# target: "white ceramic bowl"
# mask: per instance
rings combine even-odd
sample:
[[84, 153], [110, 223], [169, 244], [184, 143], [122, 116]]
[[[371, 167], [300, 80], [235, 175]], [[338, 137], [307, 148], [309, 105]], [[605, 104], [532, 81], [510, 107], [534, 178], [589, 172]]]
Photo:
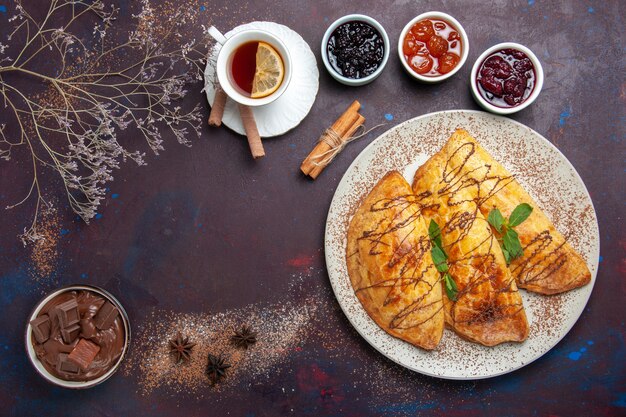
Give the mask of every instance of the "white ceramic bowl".
[[[449, 78], [459, 71], [466, 61], [468, 56], [469, 48], [469, 41], [466, 33], [463, 27], [455, 18], [448, 14], [436, 11], [430, 11], [419, 15], [406, 24], [401, 33], [398, 42], [398, 52], [399, 58], [406, 71], [413, 77], [421, 82], [430, 83], [437, 83]], [[462, 46], [462, 50], [460, 60], [456, 67], [448, 73], [438, 76], [427, 76], [416, 73], [408, 64], [404, 57], [403, 50], [403, 42], [406, 35], [414, 24], [423, 19], [437, 19], [444, 20], [456, 28], [461, 38]]]
[[[495, 45], [489, 48], [479, 56], [473, 66], [470, 76], [470, 83], [473, 96], [480, 106], [489, 111], [496, 114], [505, 115], [511, 114], [519, 111], [527, 107], [535, 101], [539, 94], [542, 88], [544, 80], [544, 75], [541, 63], [532, 51], [526, 47], [517, 43], [507, 42]], [[536, 78], [534, 88], [529, 97], [524, 102], [517, 106], [513, 107], [498, 107], [488, 102], [480, 93], [477, 86], [477, 76], [481, 65], [486, 58], [493, 53], [503, 49], [510, 49], [518, 50], [525, 53], [529, 58], [533, 64]]]
[[[86, 285], [71, 285], [54, 291], [39, 301], [29, 317], [26, 329], [25, 342], [27, 352], [30, 360], [36, 371], [45, 379], [52, 384], [66, 388], [79, 389], [91, 388], [103, 382], [112, 376], [118, 369], [124, 358], [130, 344], [131, 332], [128, 316], [121, 304], [115, 297], [105, 290], [98, 287]], [[125, 337], [123, 350], [120, 357], [112, 368], [103, 375], [95, 379], [87, 381], [67, 381], [50, 374], [37, 357], [32, 342], [32, 327], [29, 322], [36, 318], [42, 308], [51, 300], [56, 296], [62, 293], [70, 291], [80, 291], [82, 290], [93, 292], [110, 301], [113, 305], [117, 307], [124, 326]]]
[[[327, 70], [332, 77], [341, 83], [351, 86], [360, 86], [365, 85], [373, 81], [381, 74], [387, 63], [390, 51], [390, 42], [387, 34], [382, 25], [374, 19], [368, 16], [360, 14], [349, 14], [338, 19], [329, 26], [323, 37], [321, 45], [321, 53], [322, 59]], [[337, 27], [349, 21], [359, 21], [367, 23], [374, 27], [380, 33], [383, 38], [384, 48], [384, 52], [382, 62], [375, 72], [363, 78], [355, 79], [346, 77], [338, 73], [330, 64], [327, 53], [327, 46], [330, 36]]]

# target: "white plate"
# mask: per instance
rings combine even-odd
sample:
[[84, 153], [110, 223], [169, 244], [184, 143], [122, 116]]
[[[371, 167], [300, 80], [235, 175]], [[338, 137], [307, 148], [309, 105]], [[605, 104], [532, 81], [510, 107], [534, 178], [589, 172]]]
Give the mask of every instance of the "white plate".
[[[519, 123], [506, 118], [476, 111], [446, 111], [425, 115], [405, 122], [387, 131], [365, 148], [350, 166], [339, 184], [331, 204], [327, 220], [325, 242], [326, 263], [333, 290], [344, 312], [353, 326], [379, 352], [401, 365], [423, 374], [448, 379], [480, 379], [504, 374], [523, 367], [545, 354], [563, 338], [580, 317], [592, 291], [596, 276], [599, 256], [599, 234], [595, 211], [586, 188], [577, 172], [561, 152], [538, 133]], [[530, 335], [524, 343], [508, 343], [489, 348], [463, 340], [447, 328], [437, 350], [427, 352], [391, 336], [381, 329], [368, 315], [355, 295], [348, 276], [345, 258], [346, 236], [349, 223], [361, 200], [384, 174], [391, 170], [400, 170], [410, 183], [415, 170], [442, 147], [454, 130], [459, 127], [465, 128], [500, 162], [513, 173], [557, 227], [586, 260], [592, 275], [592, 282], [586, 286], [560, 295], [546, 297], [521, 290], [530, 326]]]
[[[254, 22], [235, 27], [224, 36], [228, 38], [233, 34], [248, 29], [258, 29], [267, 31], [277, 36], [284, 42], [290, 53], [293, 65], [293, 72], [291, 81], [286, 91], [277, 99], [268, 105], [252, 108], [255, 119], [260, 136], [264, 138], [282, 135], [297, 126], [308, 114], [315, 100], [319, 86], [319, 73], [315, 57], [309, 46], [299, 34], [286, 26], [271, 22]], [[214, 66], [221, 46], [217, 42], [209, 54], [204, 76], [205, 80], [205, 90], [208, 102], [212, 106], [215, 96], [215, 88], [218, 84]], [[245, 134], [237, 104], [232, 100], [227, 98], [222, 123], [241, 135]]]

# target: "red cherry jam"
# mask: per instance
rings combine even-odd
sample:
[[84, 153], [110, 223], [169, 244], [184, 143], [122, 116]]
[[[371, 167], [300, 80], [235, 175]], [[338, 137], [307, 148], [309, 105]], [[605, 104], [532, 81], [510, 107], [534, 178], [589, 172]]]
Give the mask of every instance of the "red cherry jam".
[[536, 79], [535, 70], [532, 61], [524, 52], [514, 49], [503, 49], [490, 55], [482, 62], [477, 75], [476, 84], [481, 96], [491, 104], [498, 107], [507, 108], [518, 106], [530, 96], [534, 88]]
[[460, 61], [463, 49], [462, 41], [457, 29], [445, 20], [437, 19], [423, 19], [414, 24], [407, 33], [403, 41], [403, 54], [406, 61], [412, 70], [421, 75], [429, 77], [434, 77], [449, 73], [457, 66]]

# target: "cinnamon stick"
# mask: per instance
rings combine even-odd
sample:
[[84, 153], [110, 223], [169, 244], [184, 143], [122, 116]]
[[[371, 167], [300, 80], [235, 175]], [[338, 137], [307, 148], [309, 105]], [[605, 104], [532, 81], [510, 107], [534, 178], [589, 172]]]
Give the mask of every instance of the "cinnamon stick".
[[[341, 135], [342, 141], [348, 140], [365, 121], [365, 118], [361, 115], [357, 113], [357, 118], [353, 124], [345, 133], [342, 137]], [[318, 163], [308, 174], [311, 178], [316, 179], [319, 174], [323, 171], [327, 164], [322, 164]], [[329, 155], [325, 155], [318, 159], [322, 161]]]
[[[347, 132], [352, 130], [351, 136], [356, 129], [364, 122], [364, 118], [359, 114], [360, 104], [356, 99], [333, 124], [330, 128], [343, 140], [348, 139]], [[319, 141], [309, 155], [305, 159], [301, 165], [301, 170], [305, 175], [309, 175], [313, 178], [316, 178], [326, 165], [321, 164], [333, 147], [324, 141]], [[315, 171], [314, 175], [310, 174]]]
[[245, 105], [239, 104], [239, 108], [240, 114], [249, 145], [251, 153], [254, 159], [258, 159], [266, 155], [265, 154], [263, 146], [251, 108]]
[[209, 126], [219, 127], [221, 125], [225, 107], [227, 96], [219, 85], [216, 89], [214, 100], [208, 121]]

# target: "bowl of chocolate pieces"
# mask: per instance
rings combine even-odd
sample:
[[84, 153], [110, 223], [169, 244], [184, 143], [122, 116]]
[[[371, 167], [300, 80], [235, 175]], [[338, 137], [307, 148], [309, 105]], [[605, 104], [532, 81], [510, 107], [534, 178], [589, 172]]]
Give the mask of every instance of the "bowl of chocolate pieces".
[[127, 314], [117, 299], [101, 288], [83, 285], [73, 285], [56, 290], [48, 295], [38, 303], [30, 317], [26, 330], [26, 348], [31, 362], [39, 374], [52, 383], [59, 386], [78, 389], [89, 388], [102, 383], [115, 373], [124, 357], [130, 342], [130, 328]]

